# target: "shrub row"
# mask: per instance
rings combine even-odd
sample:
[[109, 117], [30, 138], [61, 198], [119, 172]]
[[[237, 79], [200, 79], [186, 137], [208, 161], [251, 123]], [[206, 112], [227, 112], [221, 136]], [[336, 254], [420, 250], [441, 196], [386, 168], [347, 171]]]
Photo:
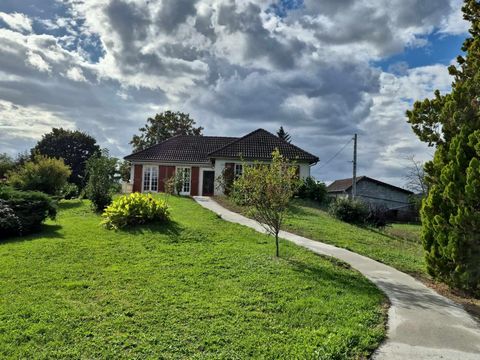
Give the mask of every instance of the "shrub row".
[[5, 237], [15, 235], [22, 235], [30, 233], [39, 229], [43, 221], [48, 217], [54, 219], [56, 215], [56, 207], [54, 201], [47, 195], [43, 193], [32, 191], [22, 191], [14, 190], [9, 187], [4, 186], [0, 188], [0, 237]]

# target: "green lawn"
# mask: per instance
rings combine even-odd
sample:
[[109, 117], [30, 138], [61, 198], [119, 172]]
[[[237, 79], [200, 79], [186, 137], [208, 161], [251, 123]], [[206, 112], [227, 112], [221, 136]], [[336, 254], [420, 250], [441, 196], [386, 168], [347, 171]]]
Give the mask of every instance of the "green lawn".
[[[327, 243], [353, 251], [394, 267], [402, 271], [421, 277], [428, 277], [425, 266], [424, 253], [419, 237], [420, 227], [416, 225], [394, 225], [393, 229], [402, 230], [403, 234], [408, 233], [408, 237], [403, 238], [389, 233], [390, 227], [382, 231], [351, 225], [335, 219], [312, 202], [295, 199], [285, 219], [284, 229], [302, 236]], [[243, 212], [241, 208], [232, 204], [230, 200], [224, 197], [219, 197], [215, 200], [234, 211]]]
[[241, 226], [225, 222], [189, 199], [170, 197], [174, 223], [168, 226], [141, 227], [130, 231], [108, 231], [99, 226], [100, 217], [92, 214], [86, 202], [72, 201], [62, 203], [57, 222], [48, 222], [42, 234], [0, 242], [0, 358], [85, 358], [133, 358], [192, 359], [297, 358], [340, 359], [366, 358], [378, 345], [385, 335], [385, 297], [375, 286], [344, 264], [319, 256], [286, 242], [281, 243], [282, 258], [275, 259], [272, 239]]

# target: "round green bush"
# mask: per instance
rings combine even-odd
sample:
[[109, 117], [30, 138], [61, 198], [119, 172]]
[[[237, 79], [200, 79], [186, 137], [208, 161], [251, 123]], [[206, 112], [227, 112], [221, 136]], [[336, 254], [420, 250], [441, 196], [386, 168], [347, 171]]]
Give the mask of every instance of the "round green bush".
[[329, 209], [329, 213], [333, 216], [338, 219], [349, 223], [358, 224], [364, 224], [368, 214], [368, 210], [366, 206], [362, 202], [357, 200], [353, 200], [349, 198], [338, 198], [330, 204]]
[[132, 193], [132, 194], [122, 196], [112, 202], [105, 210], [102, 215], [103, 218], [102, 223], [107, 229], [117, 229], [141, 224], [166, 222], [170, 220], [168, 207], [165, 201], [159, 199], [155, 199], [151, 194]]

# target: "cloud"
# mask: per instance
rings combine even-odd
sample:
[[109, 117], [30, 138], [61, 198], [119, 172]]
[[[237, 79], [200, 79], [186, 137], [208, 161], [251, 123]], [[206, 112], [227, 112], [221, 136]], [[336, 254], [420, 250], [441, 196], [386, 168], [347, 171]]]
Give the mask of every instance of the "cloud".
[[[464, 32], [465, 24], [458, 21], [460, 4], [458, 0], [440, 0], [433, 2], [418, 0], [306, 0], [298, 2], [280, 2], [276, 0], [158, 0], [44, 1], [40, 7], [37, 2], [5, 0], [0, 5], [0, 84], [0, 101], [4, 117], [0, 145], [10, 151], [21, 151], [50, 126], [74, 127], [90, 132], [116, 156], [123, 156], [131, 150], [127, 142], [150, 115], [168, 109], [190, 112], [209, 134], [239, 136], [261, 126], [273, 132], [282, 124], [291, 134], [295, 143], [327, 160], [357, 132], [359, 136], [359, 169], [361, 173], [400, 183], [402, 171], [400, 157], [408, 153], [428, 154], [428, 150], [416, 139], [405, 120], [405, 111], [415, 100], [431, 95], [434, 88], [448, 90], [450, 81], [445, 67], [434, 65], [411, 69], [404, 63], [393, 64], [386, 73], [371, 64], [412, 47], [425, 46], [427, 36], [433, 33], [456, 34]], [[350, 149], [346, 149], [326, 166], [314, 168], [314, 175], [327, 181], [351, 174]]]
[[30, 18], [24, 14], [19, 13], [15, 13], [7, 14], [9, 13], [0, 12], [0, 21], [2, 21], [11, 29], [15, 31], [23, 32], [24, 33], [28, 33], [32, 32], [32, 22]]

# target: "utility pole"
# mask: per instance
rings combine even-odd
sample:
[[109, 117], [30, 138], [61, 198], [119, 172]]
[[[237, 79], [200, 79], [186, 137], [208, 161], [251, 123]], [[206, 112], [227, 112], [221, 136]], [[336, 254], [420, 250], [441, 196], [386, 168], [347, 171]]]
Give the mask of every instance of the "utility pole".
[[355, 133], [353, 138], [354, 142], [353, 159], [353, 168], [352, 187], [352, 199], [355, 199], [356, 193], [356, 183], [357, 163], [357, 134]]

